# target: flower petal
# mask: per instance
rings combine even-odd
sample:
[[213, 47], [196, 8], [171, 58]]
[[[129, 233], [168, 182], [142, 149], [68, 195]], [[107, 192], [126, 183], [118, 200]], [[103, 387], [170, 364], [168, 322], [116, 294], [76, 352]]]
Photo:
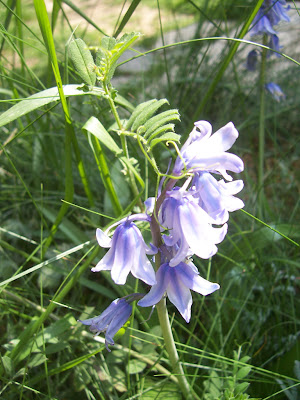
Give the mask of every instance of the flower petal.
[[151, 263], [150, 262], [147, 258], [144, 251], [142, 244], [140, 241], [136, 241], [136, 246], [135, 253], [132, 257], [134, 258], [134, 262], [132, 264], [131, 272], [136, 278], [141, 280], [148, 284], [149, 285], [154, 285], [156, 282], [155, 273]]
[[125, 299], [120, 299], [117, 311], [108, 327], [106, 331], [105, 338], [106, 342], [107, 342], [112, 345], [114, 344], [113, 338], [115, 334], [119, 331], [129, 318], [132, 312], [132, 307], [131, 305], [127, 303]]
[[[216, 153], [220, 152], [224, 152], [231, 148], [237, 139], [239, 134], [232, 122], [229, 122], [224, 126], [217, 131], [211, 136], [207, 142], [203, 143], [203, 147], [201, 152], [205, 153], [207, 151]], [[201, 143], [202, 145], [202, 140]]]
[[189, 288], [181, 281], [180, 270], [179, 272], [178, 267], [169, 267], [166, 279], [168, 283], [167, 286], [167, 293], [169, 300], [173, 303], [187, 323], [190, 321], [191, 312], [192, 298]]
[[111, 247], [111, 242], [112, 242], [111, 238], [109, 238], [107, 234], [102, 231], [101, 229], [97, 228], [96, 232], [96, 236], [98, 243], [101, 247], [107, 248]]
[[145, 295], [143, 299], [142, 299], [137, 303], [139, 306], [146, 307], [152, 306], [156, 304], [160, 301], [164, 294], [166, 290], [165, 274], [169, 267], [170, 266], [166, 263], [161, 265], [156, 274], [156, 280], [157, 284], [153, 285], [148, 294]]
[[[125, 284], [128, 275], [131, 269], [133, 260], [131, 251], [135, 248], [136, 243], [134, 235], [132, 231], [125, 225], [120, 225], [117, 229], [119, 229], [118, 236], [116, 240], [113, 244], [111, 248], [114, 252], [114, 262], [111, 271], [111, 276], [113, 280], [116, 284]], [[115, 235], [117, 231], [116, 230]]]
[[177, 267], [178, 273], [180, 274], [180, 278], [183, 284], [185, 284], [188, 288], [201, 294], [206, 296], [212, 293], [220, 288], [219, 284], [211, 282], [203, 278], [198, 274], [191, 268], [190, 264], [181, 263]]

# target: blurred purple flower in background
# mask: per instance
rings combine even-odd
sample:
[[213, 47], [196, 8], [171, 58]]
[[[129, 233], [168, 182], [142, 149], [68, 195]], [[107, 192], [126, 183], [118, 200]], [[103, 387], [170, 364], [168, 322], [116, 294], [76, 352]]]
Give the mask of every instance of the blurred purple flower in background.
[[285, 94], [283, 92], [280, 87], [280, 86], [273, 82], [270, 82], [266, 84], [265, 87], [267, 90], [271, 95], [275, 101], [280, 102], [286, 98]]
[[271, 35], [276, 35], [277, 32], [272, 28], [276, 25], [280, 22], [283, 21], [289, 22], [290, 19], [286, 12], [290, 7], [286, 5], [286, 1], [282, 0], [265, 0], [263, 4], [256, 15], [253, 21], [253, 24], [250, 30], [252, 35], [264, 34]]
[[258, 55], [260, 54], [258, 50], [254, 49], [248, 53], [246, 64], [246, 68], [250, 71], [255, 71], [257, 66], [258, 59]]

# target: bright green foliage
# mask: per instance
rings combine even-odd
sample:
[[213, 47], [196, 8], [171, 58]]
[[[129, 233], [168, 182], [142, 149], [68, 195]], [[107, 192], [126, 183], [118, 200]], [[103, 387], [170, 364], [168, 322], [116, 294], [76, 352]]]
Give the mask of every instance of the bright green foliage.
[[181, 136], [173, 132], [175, 125], [169, 122], [176, 120], [179, 121], [180, 117], [177, 109], [173, 109], [161, 112], [154, 116], [155, 112], [160, 108], [169, 102], [165, 99], [158, 100], [154, 99], [142, 103], [137, 106], [130, 117], [125, 126], [126, 130], [133, 133], [136, 132], [137, 136], [141, 136], [141, 142], [146, 145], [147, 151], [152, 149], [156, 145], [161, 142], [165, 142], [172, 141], [179, 142]]
[[97, 73], [97, 79], [102, 83], [106, 85], [110, 83], [116, 69], [118, 60], [123, 53], [140, 37], [140, 33], [132, 33], [128, 34], [124, 34], [120, 39], [116, 39], [111, 37], [103, 37], [101, 40], [101, 44], [97, 51], [96, 59]]
[[71, 41], [68, 47], [69, 54], [73, 62], [76, 69], [83, 81], [86, 85], [94, 86], [96, 81], [96, 67], [91, 53], [82, 39], [76, 39]]
[[[196, 400], [265, 399], [298, 400], [300, 383], [299, 364], [299, 202], [299, 61], [297, 31], [289, 28], [283, 57], [270, 62], [270, 72], [286, 93], [286, 102], [276, 103], [266, 95], [263, 118], [266, 131], [263, 220], [257, 219], [257, 157], [259, 106], [256, 76], [245, 71], [245, 57], [249, 50], [262, 48], [252, 36], [253, 45], [245, 40], [247, 31], [262, 1], [218, 1], [218, 16], [211, 12], [211, 1], [151, 1], [154, 33], [151, 37], [141, 29], [145, 39], [139, 41], [139, 52], [131, 53], [140, 34], [122, 34], [129, 24], [136, 30], [135, 19], [149, 2], [111, 2], [109, 12], [100, 16], [90, 15], [89, 2], [66, 0], [50, 2], [35, 0], [36, 12], [32, 0], [3, 0], [1, 4], [0, 115], [0, 331], [2, 355], [0, 361], [0, 398], [5, 400], [68, 399], [163, 399], [178, 400], [182, 398], [168, 360], [155, 311], [149, 320], [150, 310], [136, 308], [129, 326], [122, 328], [111, 353], [107, 353], [102, 336], [95, 337], [76, 320], [96, 316], [114, 299], [135, 291], [146, 292], [146, 288], [129, 279], [128, 287], [112, 285], [109, 274], [104, 271], [100, 276], [89, 271], [104, 254], [95, 241], [95, 227], [104, 228], [129, 213], [143, 211], [143, 201], [157, 191], [158, 181], [152, 171], [166, 171], [170, 157], [177, 157], [173, 144], [184, 143], [196, 120], [205, 119], [220, 127], [233, 120], [240, 134], [235, 150], [245, 160], [244, 189], [241, 193], [248, 214], [238, 212], [231, 227], [214, 260], [202, 260], [196, 264], [202, 277], [221, 283], [220, 292], [208, 297], [193, 296], [193, 320], [188, 324], [173, 314], [173, 306], [169, 306], [173, 332], [186, 377]], [[166, 36], [171, 23], [177, 30], [176, 37], [183, 37], [181, 27], [187, 5], [190, 10], [197, 32], [187, 30], [185, 42], [175, 43], [174, 35]], [[62, 203], [68, 204], [55, 231], [50, 234]], [[131, 68], [130, 56], [137, 54], [135, 62], [146, 61], [141, 71]], [[74, 189], [74, 197], [65, 197], [66, 174]], [[297, 23], [297, 3], [289, 2]], [[72, 125], [73, 133], [66, 138], [66, 122]], [[150, 233], [141, 225], [144, 237], [150, 239]], [[111, 77], [116, 77], [116, 90], [111, 87]], [[114, 37], [102, 36], [105, 32], [117, 32]], [[114, 74], [119, 63], [123, 63], [120, 74]], [[164, 47], [156, 42], [158, 36], [168, 46]], [[242, 352], [232, 352], [243, 342]], [[109, 30], [102, 22], [111, 19]], [[50, 236], [47, 253], [43, 245]], [[84, 19], [77, 28], [77, 16]], [[68, 40], [75, 33], [80, 39]], [[166, 17], [162, 4], [170, 11]], [[233, 13], [238, 19], [227, 20]]]
[[242, 380], [248, 376], [252, 368], [251, 366], [246, 365], [250, 358], [251, 357], [245, 356], [239, 359], [241, 349], [238, 352], [234, 350], [234, 361], [232, 371], [232, 376], [229, 371], [231, 369], [227, 364], [225, 368], [223, 364], [222, 369], [224, 374], [218, 373], [219, 369], [213, 370], [210, 373], [210, 378], [204, 381], [204, 385], [205, 391], [204, 396], [204, 400], [247, 400], [245, 399], [254, 400], [260, 400], [255, 398], [252, 398], [244, 392], [248, 389], [249, 383]]

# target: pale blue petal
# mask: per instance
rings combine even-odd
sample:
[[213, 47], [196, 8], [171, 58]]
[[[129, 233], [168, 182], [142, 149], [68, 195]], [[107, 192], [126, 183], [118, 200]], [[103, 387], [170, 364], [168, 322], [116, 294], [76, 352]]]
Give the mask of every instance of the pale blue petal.
[[227, 233], [228, 229], [228, 225], [226, 224], [225, 224], [220, 228], [215, 228], [211, 227], [209, 231], [210, 235], [207, 240], [211, 240], [213, 243], [218, 244], [222, 242]]
[[212, 293], [220, 288], [220, 287], [217, 283], [213, 283], [201, 277], [191, 269], [189, 264], [182, 263], [176, 267], [181, 280], [183, 284], [187, 286], [188, 288], [201, 294], [206, 296]]
[[169, 264], [171, 267], [175, 267], [177, 265], [181, 262], [185, 260], [190, 254], [190, 248], [186, 240], [182, 237], [181, 241], [180, 239], [180, 244], [177, 252], [175, 256], [170, 260]]
[[144, 203], [146, 207], [146, 212], [152, 214], [154, 210], [155, 202], [156, 201], [155, 197], [151, 197], [147, 199]]
[[96, 236], [98, 243], [101, 247], [107, 248], [111, 247], [111, 242], [112, 242], [111, 238], [109, 238], [107, 234], [102, 231], [101, 229], [97, 228], [96, 232]]
[[230, 182], [224, 182], [224, 180], [221, 180], [217, 182], [223, 195], [233, 195], [238, 193], [243, 189], [244, 185], [243, 181], [241, 180], [237, 180]]
[[166, 290], [165, 274], [169, 267], [169, 265], [167, 264], [162, 264], [158, 270], [156, 274], [156, 284], [152, 286], [152, 287], [149, 292], [145, 295], [143, 299], [142, 299], [137, 303], [139, 306], [146, 307], [152, 306], [156, 304], [160, 301], [164, 294]]
[[169, 267], [167, 274], [166, 280], [168, 281], [167, 288], [167, 294], [169, 299], [175, 306], [186, 321], [188, 323], [190, 320], [191, 313], [192, 297], [189, 289], [181, 280], [180, 273], [178, 273], [178, 267]]
[[200, 143], [204, 146], [201, 150], [202, 153], [209, 152], [216, 153], [220, 152], [224, 152], [231, 148], [237, 139], [239, 134], [232, 122], [230, 122], [221, 128], [210, 137], [209, 140], [204, 143]]
[[110, 270], [112, 269], [115, 253], [113, 249], [110, 249], [107, 253], [96, 265], [96, 266], [91, 269], [92, 272], [98, 272], [104, 270]]
[[132, 253], [134, 250], [136, 245], [134, 235], [132, 231], [126, 226], [122, 225], [117, 228], [118, 229], [120, 228], [118, 239], [112, 246], [111, 250], [115, 249], [114, 250], [115, 254], [113, 266], [111, 270], [111, 276], [113, 280], [116, 284], [125, 284], [128, 275], [131, 269], [132, 265]]
[[187, 164], [187, 168], [192, 168], [196, 171], [218, 171], [227, 179], [224, 175], [224, 171], [228, 170], [237, 173], [243, 172], [244, 166], [243, 161], [239, 157], [234, 154], [223, 152], [225, 153], [218, 153], [198, 154], [190, 161]]
[[120, 304], [119, 305], [119, 306], [115, 315], [114, 315], [112, 320], [109, 326], [106, 331], [105, 338], [105, 339], [108, 343], [113, 345], [114, 343], [113, 338], [116, 333], [120, 330], [127, 321], [129, 318], [132, 312], [132, 307], [124, 299], [120, 299], [124, 301]]
[[240, 199], [233, 196], [228, 196], [228, 198], [224, 199], [224, 207], [230, 212], [232, 212], [240, 209], [244, 207], [244, 202]]
[[105, 329], [110, 322], [118, 306], [118, 303], [119, 299], [116, 299], [98, 316], [89, 319], [83, 320], [79, 320], [82, 324], [87, 325], [91, 325], [91, 329], [95, 331], [96, 330], [100, 332], [101, 331]]
[[208, 218], [207, 214], [198, 206], [197, 208], [195, 204], [192, 203], [187, 206], [186, 205], [178, 207], [180, 218], [180, 225], [185, 239], [192, 251], [200, 257], [206, 259], [212, 257], [217, 251], [217, 247], [213, 244], [217, 242], [211, 240], [212, 233], [211, 231], [213, 228], [206, 222]]
[[150, 262], [147, 258], [145, 254], [143, 243], [139, 240], [136, 240], [136, 246], [134, 252], [135, 253], [131, 255], [134, 259], [132, 265], [131, 271], [134, 276], [139, 279], [143, 281], [149, 285], [153, 285], [156, 283], [155, 274], [154, 270], [151, 263]]

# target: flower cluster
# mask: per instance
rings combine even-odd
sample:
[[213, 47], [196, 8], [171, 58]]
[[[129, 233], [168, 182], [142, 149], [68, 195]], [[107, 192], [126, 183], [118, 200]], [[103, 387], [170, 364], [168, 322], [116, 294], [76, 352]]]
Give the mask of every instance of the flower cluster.
[[[290, 7], [286, 5], [286, 0], [265, 0], [255, 17], [250, 31], [251, 35], [264, 35], [267, 39], [267, 46], [276, 51], [271, 53], [268, 52], [268, 58], [272, 53], [279, 57], [281, 57], [279, 53], [281, 48], [279, 41], [278, 33], [274, 30], [274, 26], [279, 24], [282, 21], [290, 22], [290, 17], [286, 14]], [[271, 82], [265, 86], [268, 91], [276, 101], [280, 101], [285, 98], [285, 97], [280, 88], [277, 84]], [[248, 53], [246, 66], [249, 71], [255, 71], [259, 53], [257, 50], [253, 50]], [[278, 95], [279, 92], [283, 94]]]
[[[152, 287], [146, 295], [135, 294], [116, 300], [99, 316], [81, 322], [97, 333], [106, 331], [106, 343], [113, 344], [113, 336], [131, 315], [130, 302], [139, 299], [138, 306], [145, 307], [155, 306], [166, 295], [178, 310], [186, 322], [190, 322], [192, 301], [191, 290], [207, 296], [220, 288], [219, 284], [210, 282], [199, 275], [199, 271], [190, 258], [194, 255], [204, 259], [210, 258], [218, 251], [217, 244], [222, 242], [227, 232], [229, 213], [244, 207], [243, 201], [234, 196], [243, 189], [243, 182], [239, 180], [234, 181], [227, 171], [238, 173], [244, 169], [242, 160], [237, 156], [227, 152], [238, 138], [238, 132], [231, 122], [212, 134], [212, 125], [206, 121], [198, 121], [178, 155], [170, 178], [164, 181], [164, 188], [160, 188], [158, 197], [146, 200], [147, 213], [135, 214], [120, 220], [104, 232], [98, 228], [96, 234], [99, 245], [110, 249], [91, 271], [110, 270], [112, 278], [116, 284], [124, 284], [129, 273]], [[133, 221], [142, 221], [150, 224], [153, 244], [147, 245], [138, 227]], [[160, 265], [156, 272], [146, 255], [155, 255]], [[109, 231], [115, 228], [112, 238], [109, 237]], [[182, 186], [176, 186], [179, 182], [183, 182]]]

